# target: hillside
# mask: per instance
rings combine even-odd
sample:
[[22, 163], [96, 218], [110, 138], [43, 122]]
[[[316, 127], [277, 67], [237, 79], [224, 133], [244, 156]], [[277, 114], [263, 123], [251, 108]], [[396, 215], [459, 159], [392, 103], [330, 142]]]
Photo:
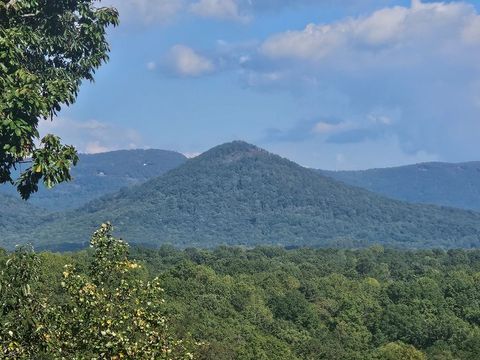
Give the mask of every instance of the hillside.
[[396, 199], [410, 202], [442, 205], [480, 211], [480, 162], [469, 162], [460, 164], [442, 163], [426, 163], [392, 168], [376, 169], [361, 171], [321, 171], [323, 174], [351, 185], [358, 186], [383, 195]]
[[[142, 183], [151, 178], [159, 176], [172, 169], [186, 162], [185, 156], [177, 152], [161, 150], [123, 150], [96, 154], [81, 154], [79, 164], [72, 169], [73, 181], [68, 183], [63, 183], [50, 190], [41, 187], [38, 193], [34, 194], [29, 201], [33, 205], [54, 211], [77, 208], [98, 197], [118, 191], [122, 188]], [[9, 194], [13, 196], [18, 196], [14, 187], [8, 185], [0, 186], [0, 192]]]
[[475, 247], [479, 246], [480, 214], [462, 210], [426, 205], [416, 205], [388, 199], [361, 189], [343, 184], [251, 145], [241, 142], [235, 142], [216, 147], [166, 174], [145, 183], [96, 200], [75, 211], [65, 213], [41, 227], [32, 236], [27, 233], [24, 238], [45, 246], [85, 242], [99, 223], [110, 220], [116, 227], [118, 234], [132, 242], [157, 246], [163, 243], [170, 243], [180, 246], [192, 246], [209, 247], [221, 244], [238, 245], [275, 244], [286, 246], [360, 246], [376, 243], [399, 247]]
[[[21, 234], [27, 231], [32, 231], [44, 221], [50, 221], [53, 219], [42, 210], [18, 198], [0, 193], [0, 247], [5, 246], [13, 242], [16, 243], [23, 242], [23, 237]], [[6, 239], [8, 236], [8, 243]]]

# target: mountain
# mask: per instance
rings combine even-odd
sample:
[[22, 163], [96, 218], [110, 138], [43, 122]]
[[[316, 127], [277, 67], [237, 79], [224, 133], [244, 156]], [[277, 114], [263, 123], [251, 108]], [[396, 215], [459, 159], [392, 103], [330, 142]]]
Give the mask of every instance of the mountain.
[[321, 171], [321, 173], [350, 185], [356, 186], [396, 199], [410, 202], [442, 205], [480, 211], [480, 162], [470, 162], [457, 164], [433, 162], [399, 167], [380, 169], [374, 169], [362, 171]]
[[[53, 189], [40, 188], [39, 192], [33, 195], [29, 201], [33, 205], [54, 211], [77, 208], [94, 199], [109, 193], [114, 193], [122, 188], [142, 183], [151, 178], [159, 176], [172, 169], [186, 162], [186, 157], [178, 152], [160, 150], [124, 150], [95, 154], [81, 154], [79, 164], [71, 170], [74, 181], [60, 184]], [[15, 188], [9, 185], [0, 186], [0, 192], [19, 197]]]
[[[22, 233], [34, 229], [45, 221], [52, 220], [49, 215], [45, 213], [45, 211], [34, 206], [16, 197], [11, 196], [0, 193], [0, 246], [4, 246], [10, 243], [24, 243]], [[6, 238], [8, 235], [8, 243]]]
[[152, 179], [141, 185], [128, 188], [89, 203], [77, 210], [60, 214], [36, 229], [35, 233], [24, 233], [24, 238], [45, 247], [78, 244], [88, 240], [90, 234], [101, 222], [110, 221], [116, 226], [117, 234], [131, 242], [158, 246], [164, 242], [183, 247], [192, 246], [209, 247], [222, 244], [241, 245], [273, 244], [288, 246], [361, 246], [376, 243], [397, 247], [425, 248], [430, 247], [479, 247], [480, 213], [428, 205], [411, 204], [386, 198], [356, 187], [349, 186], [247, 143], [233, 142], [216, 147], [160, 177]]

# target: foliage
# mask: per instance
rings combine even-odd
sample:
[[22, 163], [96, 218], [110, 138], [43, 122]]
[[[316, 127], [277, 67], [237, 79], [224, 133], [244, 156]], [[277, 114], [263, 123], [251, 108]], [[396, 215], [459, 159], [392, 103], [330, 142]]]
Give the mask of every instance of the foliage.
[[[162, 247], [159, 251], [140, 249], [136, 250], [136, 257], [144, 260], [151, 273], [159, 272], [165, 291], [165, 297], [179, 335], [187, 331], [208, 344], [200, 354], [203, 359], [416, 359], [475, 359], [480, 357], [479, 335], [480, 325], [478, 314], [480, 306], [480, 251], [453, 250], [403, 251], [375, 247], [362, 250], [302, 249], [288, 251], [278, 248], [257, 248], [248, 250], [236, 248], [218, 248], [211, 251], [192, 249], [180, 251], [170, 247]], [[370, 263], [369, 269], [359, 264]]]
[[[15, 197], [0, 194], [0, 244], [4, 245], [2, 239], [10, 234], [14, 237], [14, 243], [19, 243], [23, 240], [19, 233], [23, 229], [32, 229], [41, 224], [45, 216], [45, 212], [31, 205], [30, 204]], [[14, 234], [18, 234], [19, 236], [15, 236]]]
[[163, 292], [158, 278], [143, 280], [139, 264], [128, 259], [128, 244], [111, 236], [111, 224], [104, 224], [92, 235], [91, 244], [94, 250], [89, 268], [79, 272], [73, 265], [65, 265], [62, 284], [46, 284], [47, 288], [42, 288], [42, 282], [39, 276], [40, 258], [34, 253], [23, 248], [10, 255], [1, 276], [1, 300], [0, 357], [20, 359], [88, 359], [192, 359], [193, 355], [188, 349], [190, 345], [171, 336], [168, 329], [168, 322], [163, 313], [164, 303], [162, 299]]
[[[480, 286], [480, 251], [448, 250], [401, 251], [376, 247], [360, 250], [305, 249], [291, 250], [263, 247], [248, 250], [222, 247], [212, 250], [187, 249], [182, 251], [166, 246], [156, 250], [135, 248], [133, 254], [139, 261], [133, 262], [126, 257], [126, 244], [109, 237], [109, 225], [97, 232], [94, 250], [65, 255], [41, 254], [36, 266], [35, 279], [29, 280], [33, 302], [19, 313], [20, 307], [3, 314], [2, 319], [12, 319], [21, 325], [13, 329], [5, 326], [1, 335], [10, 340], [8, 331], [23, 333], [21, 344], [27, 349], [47, 335], [69, 351], [67, 358], [99, 357], [98, 353], [90, 354], [87, 349], [95, 349], [111, 356], [110, 351], [123, 351], [125, 344], [119, 340], [132, 325], [129, 340], [144, 333], [130, 322], [139, 306], [154, 313], [145, 315], [160, 322], [159, 328], [167, 335], [161, 338], [189, 339], [191, 335], [206, 344], [194, 350], [198, 359], [385, 359], [475, 359], [480, 357]], [[2, 284], [13, 283], [11, 274], [19, 272], [20, 266], [3, 270]], [[54, 311], [38, 314], [38, 303], [57, 304]], [[148, 299], [131, 305], [129, 295], [143, 299], [149, 298], [144, 291], [156, 294]], [[53, 273], [72, 260], [74, 265], [66, 268], [60, 277]], [[36, 335], [31, 330], [39, 323], [48, 325]], [[155, 285], [159, 280], [164, 290], [160, 293], [145, 284]], [[36, 314], [33, 322], [21, 322], [30, 312]], [[49, 350], [43, 340], [44, 348], [35, 345], [36, 354]], [[24, 249], [23, 265], [33, 255]], [[161, 318], [169, 319], [169, 328], [162, 327]], [[128, 281], [128, 290], [121, 287], [121, 281]], [[24, 296], [19, 285], [15, 297]], [[118, 301], [117, 291], [123, 294], [122, 302]], [[115, 320], [127, 316], [123, 324]], [[132, 287], [143, 289], [132, 293]]]
[[389, 343], [379, 348], [376, 355], [378, 359], [385, 360], [426, 360], [425, 354], [418, 350], [414, 347], [410, 345], [406, 345], [401, 342], [397, 342], [395, 343]]
[[[95, 249], [71, 254], [33, 254], [29, 249], [21, 249], [10, 255], [0, 251], [1, 285], [1, 344], [4, 351], [13, 342], [16, 349], [50, 359], [57, 349], [62, 348], [67, 359], [114, 357], [136, 341], [139, 345], [155, 327], [161, 335], [152, 335], [164, 344], [179, 345], [179, 358], [188, 357], [186, 348], [193, 349], [197, 359], [289, 359], [356, 359], [468, 360], [480, 358], [480, 250], [436, 250], [408, 251], [387, 249], [377, 246], [360, 250], [310, 249], [287, 250], [275, 247], [260, 247], [252, 249], [221, 247], [211, 250], [190, 249], [180, 250], [167, 246], [158, 249], [134, 248], [131, 252], [137, 261], [128, 260], [126, 244], [110, 236], [110, 226], [106, 225], [91, 239]], [[196, 347], [187, 340], [193, 337], [205, 345]], [[135, 319], [155, 325], [145, 329]], [[180, 343], [170, 339], [187, 339]]]
[[142, 184], [93, 201], [77, 210], [52, 216], [40, 226], [11, 234], [4, 233], [4, 244], [13, 243], [19, 238], [44, 246], [56, 246], [66, 242], [81, 244], [86, 235], [93, 231], [98, 221], [109, 220], [117, 224], [118, 233], [132, 242], [157, 246], [163, 242], [183, 247], [193, 246], [210, 247], [221, 245], [266, 245], [332, 247], [360, 247], [376, 244], [406, 248], [457, 247], [471, 248], [479, 245], [480, 214], [467, 211], [423, 205], [416, 205], [388, 199], [354, 187], [348, 186], [243, 142], [234, 142], [216, 147], [164, 175]]
[[46, 311], [48, 305], [45, 299], [37, 296], [35, 287], [38, 282], [39, 260], [35, 253], [30, 248], [19, 248], [6, 262], [0, 278], [0, 315], [1, 322], [0, 339], [0, 358], [27, 359], [37, 355], [41, 358], [47, 348], [44, 337], [49, 335], [45, 330], [44, 322], [47, 316]]
[[[61, 181], [70, 180], [69, 168], [79, 160], [73, 146], [62, 145], [59, 138], [51, 134], [39, 139], [38, 127], [40, 119], [53, 119], [63, 105], [69, 105], [75, 101], [82, 80], [93, 80], [94, 71], [108, 58], [109, 47], [106, 38], [106, 27], [118, 24], [118, 15], [115, 9], [94, 6], [95, 0], [58, 1], [54, 0], [0, 0], [0, 183], [15, 183], [22, 197], [26, 199], [34, 192], [38, 190], [38, 184], [42, 179], [46, 187], [51, 187]], [[12, 178], [12, 170], [24, 161], [31, 161], [31, 166], [19, 175], [18, 179]], [[35, 144], [40, 139], [40, 146]]]

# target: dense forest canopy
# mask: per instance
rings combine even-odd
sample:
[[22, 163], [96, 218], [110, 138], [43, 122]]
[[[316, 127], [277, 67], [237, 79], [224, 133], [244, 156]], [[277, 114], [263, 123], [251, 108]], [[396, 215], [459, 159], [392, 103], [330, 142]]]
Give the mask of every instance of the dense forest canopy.
[[[304, 167], [240, 140], [220, 145], [191, 160], [178, 153], [154, 150], [83, 155], [76, 181], [47, 194], [44, 189], [72, 179], [70, 168], [80, 160], [76, 150], [51, 133], [40, 137], [39, 121], [55, 120], [61, 109], [75, 102], [83, 81], [93, 81], [96, 70], [108, 59], [107, 28], [118, 24], [118, 11], [95, 0], [0, 0], [0, 184], [11, 184], [0, 195], [0, 359], [77, 360], [91, 359], [228, 360], [469, 360], [480, 358], [480, 213], [441, 206], [414, 204], [391, 199], [349, 184], [358, 185], [398, 199], [475, 208], [480, 182], [471, 180], [480, 170], [478, 163], [461, 164], [462, 179], [457, 178], [459, 170], [428, 164], [394, 170], [356, 173], [324, 173]], [[188, 56], [186, 69], [198, 62], [209, 74], [217, 65], [184, 45], [173, 46]], [[417, 194], [428, 187], [422, 197], [411, 198], [411, 189], [399, 186], [407, 176], [414, 177]], [[25, 200], [42, 188], [33, 205], [11, 196], [13, 188]], [[413, 14], [424, 8], [421, 1], [412, 1]], [[198, 15], [201, 2], [184, 6]], [[124, 236], [136, 244], [133, 248], [115, 234]], [[334, 124], [321, 122], [315, 125], [330, 130]], [[314, 25], [307, 26], [309, 36], [317, 32]], [[457, 185], [462, 190], [441, 195]], [[237, 13], [236, 2], [226, 10]], [[158, 64], [150, 62], [147, 70], [154, 70]], [[469, 12], [455, 11], [470, 19]], [[417, 170], [429, 175], [415, 177]], [[119, 227], [114, 234], [111, 220]]]
[[[128, 326], [141, 319], [155, 325], [159, 342], [173, 347], [178, 354], [164, 357], [170, 359], [259, 359], [323, 359], [468, 360], [480, 358], [480, 250], [434, 250], [412, 251], [387, 249], [377, 246], [361, 250], [306, 249], [288, 250], [276, 247], [260, 247], [252, 249], [221, 247], [211, 250], [187, 249], [182, 251], [166, 245], [157, 250], [134, 248], [129, 257], [124, 244], [108, 236], [111, 229], [107, 226], [96, 232], [92, 240], [93, 250], [63, 254], [43, 253], [36, 255], [23, 249], [11, 254], [0, 251], [1, 316], [0, 343], [3, 352], [24, 351], [53, 351], [52, 346], [63, 346], [68, 354], [77, 354], [75, 358], [96, 357], [102, 352], [112, 358], [124, 351], [141, 351], [140, 347], [131, 348], [131, 344], [111, 333], [144, 337], [146, 329]], [[142, 351], [162, 351], [160, 347], [145, 346]], [[131, 313], [132, 309], [148, 309], [149, 313]], [[12, 296], [20, 301], [27, 301], [27, 307], [11, 300]], [[40, 324], [49, 325], [37, 332], [32, 330]], [[25, 316], [33, 316], [34, 322], [24, 322]], [[22, 280], [15, 288], [4, 287]], [[129, 285], [115, 289], [120, 282]], [[82, 310], [72, 312], [76, 305]], [[92, 329], [103, 329], [98, 334]]]
[[101, 221], [110, 221], [117, 226], [117, 234], [135, 243], [143, 243], [155, 247], [167, 242], [182, 247], [194, 246], [211, 247], [219, 245], [265, 245], [331, 247], [359, 247], [374, 244], [405, 248], [448, 247], [462, 247], [469, 248], [478, 246], [480, 233], [480, 213], [434, 206], [411, 204], [386, 198], [332, 179], [247, 143], [237, 141], [216, 147], [161, 176], [138, 186], [131, 187], [93, 201], [74, 211], [43, 216], [40, 225], [26, 226], [16, 232], [3, 234], [0, 245], [5, 246], [28, 241], [40, 246], [55, 249], [66, 249], [80, 246]]
[[319, 171], [323, 174], [351, 185], [358, 186], [383, 195], [400, 200], [417, 203], [435, 204], [479, 211], [480, 207], [480, 162], [452, 163], [445, 163], [436, 162], [432, 163], [423, 163], [398, 167], [373, 169], [358, 171]]

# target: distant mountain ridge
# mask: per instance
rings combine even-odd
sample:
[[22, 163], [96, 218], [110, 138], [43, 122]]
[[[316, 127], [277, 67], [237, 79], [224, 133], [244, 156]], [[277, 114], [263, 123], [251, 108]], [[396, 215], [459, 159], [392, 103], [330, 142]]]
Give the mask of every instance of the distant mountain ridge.
[[360, 171], [328, 171], [320, 170], [321, 173], [350, 185], [361, 187], [388, 197], [409, 202], [441, 205], [480, 211], [480, 162], [451, 163], [432, 162], [398, 167], [373, 169]]
[[165, 242], [184, 247], [192, 246], [209, 247], [223, 244], [230, 245], [339, 246], [352, 247], [377, 243], [389, 246], [418, 248], [439, 247], [478, 247], [480, 243], [480, 213], [428, 205], [417, 205], [389, 199], [356, 187], [349, 186], [244, 142], [233, 142], [216, 147], [159, 177], [152, 179], [141, 185], [131, 187], [93, 201], [76, 210], [58, 214], [46, 221], [32, 233], [27, 231], [9, 238], [5, 237], [3, 243], [11, 244], [16, 239], [32, 241], [41, 246], [53, 246], [77, 244], [87, 241], [90, 234], [101, 222], [110, 221], [116, 226], [118, 234], [131, 242], [157, 246]]
[[[319, 170], [320, 173], [350, 185], [357, 186], [390, 198], [415, 203], [431, 204], [454, 207], [470, 210], [480, 211], [480, 161], [478, 162], [452, 163], [431, 162], [397, 167], [372, 169], [357, 171], [333, 171]], [[81, 154], [79, 164], [71, 170], [75, 181], [68, 183], [63, 183], [51, 190], [41, 188], [39, 192], [33, 195], [29, 201], [32, 205], [52, 211], [71, 210], [79, 207], [99, 197], [116, 192], [122, 188], [140, 184], [148, 180], [159, 176], [185, 163], [187, 159], [184, 155], [173, 151], [152, 149], [148, 150], [124, 150], [95, 154]], [[0, 192], [18, 197], [14, 187], [7, 185], [1, 185]]]
[[[94, 199], [110, 193], [114, 193], [122, 188], [142, 183], [153, 177], [159, 176], [172, 169], [182, 164], [187, 160], [185, 156], [177, 152], [164, 150], [149, 149], [147, 150], [124, 150], [93, 154], [80, 154], [80, 160], [76, 166], [72, 168], [73, 182], [59, 184], [51, 190], [41, 187], [38, 193], [33, 194], [29, 201], [33, 205], [52, 211], [57, 211], [77, 208]], [[19, 197], [15, 188], [9, 185], [1, 185], [0, 193], [8, 194]]]

